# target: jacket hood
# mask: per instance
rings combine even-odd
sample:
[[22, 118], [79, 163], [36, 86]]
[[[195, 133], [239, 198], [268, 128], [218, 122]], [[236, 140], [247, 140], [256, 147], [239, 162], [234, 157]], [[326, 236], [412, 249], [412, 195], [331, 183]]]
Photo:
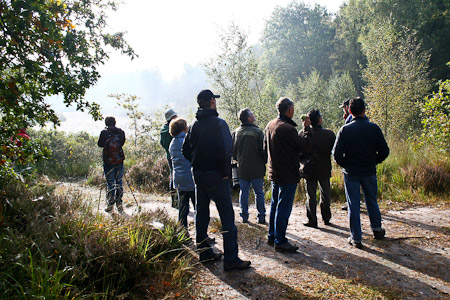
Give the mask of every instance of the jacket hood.
[[209, 116], [218, 116], [217, 110], [213, 109], [205, 109], [199, 108], [196, 114], [196, 118], [198, 119]]

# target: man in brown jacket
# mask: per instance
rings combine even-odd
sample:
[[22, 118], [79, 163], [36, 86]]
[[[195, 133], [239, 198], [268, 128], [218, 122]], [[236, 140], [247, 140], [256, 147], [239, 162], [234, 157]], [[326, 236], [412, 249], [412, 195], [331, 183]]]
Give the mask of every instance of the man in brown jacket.
[[[334, 132], [328, 129], [322, 128], [321, 124], [323, 119], [319, 110], [312, 109], [308, 114], [312, 126], [311, 151], [315, 161], [315, 166], [314, 173], [311, 178], [306, 178], [307, 202], [307, 212], [308, 222], [304, 223], [305, 226], [317, 228], [318, 224], [316, 215], [317, 203], [316, 197], [317, 183], [319, 183], [320, 191], [320, 206], [322, 218], [325, 225], [330, 225], [331, 213], [330, 205], [331, 201], [330, 180], [332, 167], [331, 162], [331, 153], [336, 138]], [[300, 135], [304, 135], [304, 131], [300, 131]]]
[[276, 106], [279, 113], [278, 117], [267, 124], [265, 131], [264, 147], [268, 155], [268, 176], [272, 186], [272, 197], [269, 223], [268, 244], [275, 245], [275, 250], [281, 252], [294, 252], [299, 248], [289, 243], [286, 237], [286, 233], [288, 222], [291, 212], [296, 189], [300, 178], [299, 169], [299, 153], [309, 151], [310, 146], [309, 137], [311, 131], [309, 118], [303, 122], [305, 136], [299, 136], [295, 127], [297, 125], [292, 119], [294, 115], [294, 103], [286, 97], [282, 97], [277, 101]]

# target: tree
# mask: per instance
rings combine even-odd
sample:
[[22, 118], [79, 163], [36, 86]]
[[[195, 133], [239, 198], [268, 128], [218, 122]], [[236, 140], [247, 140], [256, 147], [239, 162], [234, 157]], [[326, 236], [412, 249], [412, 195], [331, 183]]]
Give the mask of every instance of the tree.
[[[338, 108], [344, 99], [354, 96], [356, 92], [351, 78], [348, 73], [340, 74], [335, 73], [327, 80], [322, 77], [318, 71], [314, 71], [303, 79], [299, 79], [297, 85], [289, 84], [284, 93], [294, 99], [296, 103], [297, 118], [302, 114], [305, 114], [312, 109], [319, 109], [323, 117], [323, 122], [324, 126], [334, 129], [338, 129], [343, 124], [342, 115], [342, 110]], [[298, 118], [297, 121], [300, 122]]]
[[333, 50], [333, 39], [336, 31], [332, 28], [331, 17], [326, 11], [326, 9], [318, 5], [311, 9], [303, 3], [294, 2], [286, 7], [277, 7], [272, 14], [271, 18], [267, 22], [263, 33], [262, 42], [266, 49], [264, 56], [268, 71], [274, 74], [281, 86], [285, 86], [289, 83], [296, 83], [299, 77], [304, 78], [315, 69], [327, 79], [331, 74], [332, 58]]
[[265, 91], [265, 73], [259, 67], [258, 62], [251, 49], [247, 44], [247, 35], [236, 25], [231, 23], [229, 27], [220, 34], [220, 53], [204, 65], [208, 79], [212, 84], [216, 91], [221, 95], [221, 99], [218, 103], [220, 108], [224, 110], [226, 118], [231, 128], [237, 127], [240, 124], [238, 114], [241, 109], [247, 107], [253, 110], [258, 120], [259, 112], [265, 109], [267, 100]]
[[[439, 83], [439, 91], [425, 98], [425, 102], [421, 105], [423, 132], [422, 135], [422, 139], [431, 143], [449, 154], [450, 148], [450, 80], [447, 80]], [[449, 67], [450, 63], [448, 63]]]
[[430, 88], [428, 77], [428, 68], [429, 54], [420, 50], [420, 45], [417, 41], [415, 35], [407, 29], [398, 32], [392, 24], [384, 22], [380, 24], [374, 24], [368, 34], [360, 39], [364, 53], [367, 57], [367, 68], [362, 71], [366, 82], [365, 93], [368, 105], [368, 115], [371, 120], [379, 124], [386, 136], [403, 137], [408, 136], [413, 133], [420, 127], [419, 104]]
[[140, 136], [139, 121], [144, 115], [144, 113], [138, 110], [139, 104], [136, 102], [141, 99], [134, 95], [130, 95], [121, 93], [123, 94], [111, 94], [107, 96], [117, 100], [117, 105], [122, 108], [126, 110], [126, 114], [131, 120], [130, 129], [134, 130], [134, 144], [136, 147], [139, 134]]
[[450, 60], [450, 44], [447, 39], [450, 35], [450, 0], [444, 0], [426, 1], [420, 0], [385, 0], [381, 1], [372, 1], [373, 10], [379, 19], [393, 18], [396, 22], [396, 29], [399, 31], [404, 27], [417, 32], [415, 37], [421, 42], [421, 51], [428, 51], [430, 55], [429, 64], [431, 78], [439, 80], [444, 80], [450, 77], [450, 69], [446, 67], [446, 63]]
[[361, 45], [358, 39], [362, 33], [366, 32], [367, 24], [371, 24], [373, 17], [373, 12], [368, 1], [350, 0], [342, 6], [335, 18], [333, 25], [336, 29], [336, 33], [334, 41], [335, 52], [334, 55], [334, 69], [340, 72], [347, 72], [351, 77], [358, 93], [361, 97], [364, 84], [362, 77], [362, 70], [366, 65], [367, 61], [365, 56], [361, 49]]
[[[0, 2], [0, 140], [3, 147], [0, 152], [1, 169], [10, 168], [12, 161], [11, 150], [15, 147], [9, 139], [21, 128], [27, 128], [37, 125], [44, 126], [48, 121], [56, 125], [60, 122], [55, 112], [45, 101], [45, 97], [62, 93], [66, 106], [75, 105], [78, 110], [88, 110], [95, 120], [100, 118], [99, 106], [84, 99], [85, 91], [97, 82], [100, 76], [96, 68], [109, 58], [105, 48], [109, 45], [134, 59], [135, 54], [124, 40], [122, 32], [111, 34], [106, 32], [106, 14], [108, 10], [116, 10], [115, 1], [93, 0], [42, 0], [36, 1], [14, 0], [5, 0]], [[37, 149], [37, 145], [31, 141], [32, 149]]]
[[450, 77], [450, 70], [445, 65], [450, 59], [450, 43], [447, 42], [450, 35], [450, 0], [429, 1], [415, 0], [383, 0], [379, 1], [365, 0], [349, 0], [339, 11], [334, 22], [336, 29], [336, 36], [335, 40], [336, 56], [335, 66], [336, 70], [349, 72], [359, 92], [364, 84], [361, 77], [361, 71], [366, 65], [366, 59], [358, 39], [367, 33], [374, 24], [382, 23], [389, 19], [394, 20], [391, 24], [398, 31], [402, 31], [404, 27], [416, 32], [416, 40], [420, 41], [421, 51], [426, 51], [430, 53], [429, 67], [430, 71], [429, 78], [444, 80]]

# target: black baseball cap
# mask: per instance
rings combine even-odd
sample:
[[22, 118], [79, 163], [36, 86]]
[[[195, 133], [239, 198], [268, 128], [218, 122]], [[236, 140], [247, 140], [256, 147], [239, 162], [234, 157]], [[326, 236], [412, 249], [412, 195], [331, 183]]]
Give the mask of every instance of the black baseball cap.
[[198, 94], [197, 98], [197, 102], [199, 103], [206, 102], [211, 100], [211, 98], [220, 98], [220, 95], [217, 95], [213, 94], [211, 90], [203, 90]]

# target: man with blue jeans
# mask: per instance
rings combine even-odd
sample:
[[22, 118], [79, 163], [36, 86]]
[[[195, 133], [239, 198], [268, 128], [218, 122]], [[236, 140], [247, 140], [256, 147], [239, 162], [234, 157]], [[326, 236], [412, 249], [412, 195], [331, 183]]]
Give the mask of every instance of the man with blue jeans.
[[240, 191], [239, 197], [241, 209], [241, 215], [243, 223], [248, 223], [249, 214], [248, 211], [248, 204], [250, 185], [252, 185], [255, 195], [256, 205], [258, 213], [258, 224], [266, 224], [265, 217], [265, 200], [263, 188], [263, 184], [265, 172], [265, 166], [267, 159], [267, 155], [263, 148], [264, 134], [254, 123], [256, 119], [250, 109], [246, 108], [239, 111], [239, 118], [241, 122], [241, 126], [234, 131], [232, 135], [233, 145], [233, 156], [237, 163], [237, 174], [239, 179]]
[[345, 125], [339, 130], [333, 152], [334, 160], [343, 168], [346, 198], [347, 200], [351, 235], [348, 240], [349, 243], [357, 248], [362, 248], [362, 237], [360, 219], [360, 187], [362, 188], [371, 226], [375, 239], [383, 239], [385, 235], [385, 231], [382, 227], [381, 216], [377, 201], [377, 188], [376, 165], [384, 161], [389, 154], [389, 149], [381, 130], [376, 124], [369, 122], [365, 115], [365, 104], [363, 99], [358, 97], [350, 99], [349, 110], [353, 117], [351, 122]]
[[231, 199], [229, 180], [231, 173], [232, 139], [227, 123], [218, 117], [216, 106], [216, 99], [220, 95], [215, 95], [209, 90], [202, 90], [197, 97], [199, 108], [196, 114], [196, 120], [190, 125], [183, 144], [182, 153], [192, 164], [196, 193], [196, 239], [200, 261], [217, 260], [221, 259], [221, 254], [215, 254], [207, 241], [207, 232], [210, 216], [209, 206], [212, 199], [215, 203], [221, 220], [223, 236], [224, 258], [224, 271], [247, 269], [250, 265], [250, 261], [243, 261], [238, 256], [237, 231], [234, 221], [234, 212]]
[[122, 198], [123, 194], [122, 180], [123, 174], [123, 162], [125, 158], [124, 153], [122, 148], [125, 142], [125, 133], [119, 128], [115, 127], [116, 123], [115, 118], [110, 116], [105, 118], [105, 125], [107, 126], [101, 133], [98, 142], [98, 146], [103, 148], [103, 162], [104, 172], [107, 183], [107, 205], [106, 212], [112, 212], [115, 204], [119, 213], [123, 212]]
[[281, 252], [294, 252], [299, 248], [289, 243], [286, 237], [286, 232], [289, 219], [292, 209], [293, 202], [297, 185], [300, 179], [299, 164], [300, 152], [308, 152], [310, 149], [310, 141], [311, 131], [309, 117], [303, 121], [304, 135], [300, 137], [295, 128], [297, 125], [292, 119], [294, 115], [294, 103], [286, 97], [282, 97], [277, 101], [276, 106], [279, 114], [277, 118], [268, 123], [265, 130], [264, 148], [268, 155], [268, 177], [272, 184], [272, 198], [269, 222], [268, 245], [275, 245], [275, 250]]

